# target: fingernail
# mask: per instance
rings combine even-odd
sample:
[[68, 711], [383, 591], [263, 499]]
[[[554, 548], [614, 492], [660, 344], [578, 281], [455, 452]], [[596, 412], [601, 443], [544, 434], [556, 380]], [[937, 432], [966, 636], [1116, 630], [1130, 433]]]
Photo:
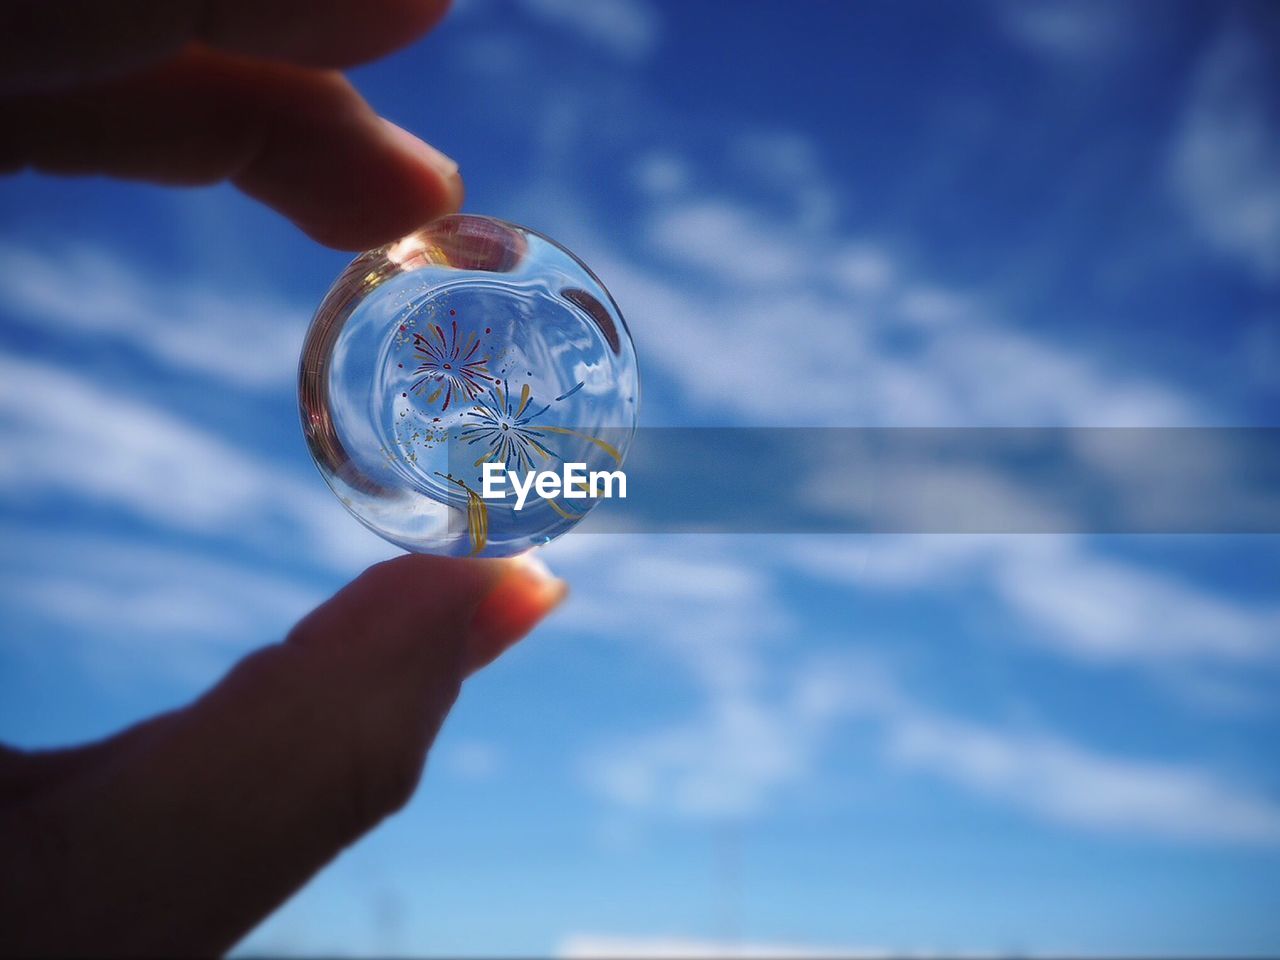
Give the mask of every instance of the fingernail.
[[452, 193], [454, 209], [461, 206], [463, 193], [463, 187], [457, 162], [433, 146], [388, 120], [379, 117], [393, 138], [441, 176], [449, 186]]
[[568, 583], [554, 576], [541, 560], [529, 554], [502, 562], [507, 568], [477, 609], [471, 623], [468, 639], [469, 669], [474, 671], [490, 663], [527, 634], [547, 615], [563, 601], [568, 592]]

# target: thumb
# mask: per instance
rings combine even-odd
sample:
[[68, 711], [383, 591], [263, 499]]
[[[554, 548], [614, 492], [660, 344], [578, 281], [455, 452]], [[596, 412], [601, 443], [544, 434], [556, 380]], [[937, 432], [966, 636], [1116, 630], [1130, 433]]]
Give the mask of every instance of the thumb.
[[486, 561], [409, 556], [376, 565], [300, 622], [285, 642], [251, 654], [198, 701], [83, 751], [86, 760], [62, 781], [2, 812], [0, 840], [8, 861], [0, 876], [0, 900], [7, 900], [18, 926], [6, 929], [6, 946], [21, 952], [107, 952], [125, 954], [203, 954], [224, 952], [346, 846], [406, 802], [417, 784], [426, 754], [466, 675], [489, 662], [526, 633], [563, 598], [566, 587], [530, 560]]

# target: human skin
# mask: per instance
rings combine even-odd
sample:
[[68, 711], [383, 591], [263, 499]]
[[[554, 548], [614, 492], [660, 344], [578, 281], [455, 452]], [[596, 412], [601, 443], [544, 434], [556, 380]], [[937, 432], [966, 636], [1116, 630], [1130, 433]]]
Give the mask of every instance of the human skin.
[[[472, 560], [406, 556], [375, 565], [297, 624], [284, 640], [250, 654], [193, 703], [86, 746], [35, 753], [0, 746], [0, 955], [215, 955], [226, 951], [348, 845], [407, 802], [417, 785], [429, 749], [464, 680], [520, 639], [563, 598], [567, 587], [532, 560]], [[364, 249], [396, 238], [461, 204], [463, 187], [455, 163], [419, 139], [378, 117], [336, 69], [382, 55], [426, 33], [446, 12], [443, 0], [60, 0], [24, 0], [0, 10], [0, 170], [107, 175], [178, 185], [227, 181], [286, 216], [317, 241], [341, 249]]]

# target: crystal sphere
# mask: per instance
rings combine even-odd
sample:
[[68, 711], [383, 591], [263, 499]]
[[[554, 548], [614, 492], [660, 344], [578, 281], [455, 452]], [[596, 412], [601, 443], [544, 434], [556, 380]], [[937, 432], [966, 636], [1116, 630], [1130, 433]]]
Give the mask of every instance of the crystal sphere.
[[[549, 541], [578, 523], [606, 491], [603, 475], [620, 469], [634, 434], [639, 400], [638, 368], [631, 336], [615, 302], [596, 276], [568, 250], [532, 230], [492, 218], [456, 214], [432, 222], [406, 238], [356, 257], [331, 287], [316, 312], [304, 342], [299, 371], [299, 410], [309, 450], [330, 488], [361, 523], [390, 542], [414, 552], [461, 556], [509, 556]], [[512, 480], [485, 490], [486, 474], [544, 472], [561, 473], [570, 462], [601, 473], [602, 482], [589, 491], [575, 473], [559, 492], [545, 497], [532, 488], [519, 510]]]

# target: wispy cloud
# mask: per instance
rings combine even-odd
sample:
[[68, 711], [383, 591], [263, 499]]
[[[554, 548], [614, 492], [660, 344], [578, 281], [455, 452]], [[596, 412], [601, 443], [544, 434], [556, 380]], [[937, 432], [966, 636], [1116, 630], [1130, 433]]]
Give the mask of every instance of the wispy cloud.
[[[638, 93], [623, 118], [612, 99], [564, 101], [529, 87], [524, 112], [559, 117], [558, 134], [528, 165], [536, 173], [524, 192], [520, 214], [549, 232], [570, 239], [612, 291], [628, 317], [643, 361], [664, 378], [646, 400], [650, 424], [656, 407], [679, 409], [681, 422], [770, 425], [1087, 426], [1186, 426], [1217, 422], [1221, 415], [1208, 404], [1160, 376], [1156, 362], [1108, 357], [1076, 334], [1044, 334], [1044, 317], [1027, 315], [998, 284], [963, 284], [947, 272], [948, 258], [918, 238], [913, 242], [845, 215], [856, 207], [858, 186], [836, 175], [818, 140], [786, 131], [742, 128], [723, 134], [724, 143], [713, 159], [658, 137], [662, 114]], [[631, 222], [601, 224], [579, 182], [600, 174], [575, 158], [600, 155], [593, 131], [607, 121], [623, 136], [662, 143], [623, 169], [642, 203]], [[813, 217], [811, 204], [828, 214]]]
[[[840, 247], [831, 258], [830, 274], [837, 286], [850, 293], [864, 296], [877, 294], [888, 288], [894, 279], [895, 266], [887, 253], [873, 244], [854, 241]], [[925, 303], [925, 315], [933, 315], [937, 312], [929, 309], [931, 303]], [[922, 311], [910, 310], [913, 315]]]
[[1280, 804], [1257, 792], [1191, 766], [1121, 758], [1098, 753], [1056, 737], [1019, 734], [985, 728], [945, 717], [909, 710], [888, 715], [886, 750], [892, 762], [906, 769], [928, 773], [1047, 819], [1071, 825], [1142, 836], [1184, 841], [1280, 845]]
[[7, 280], [0, 292], [0, 300], [8, 319], [78, 338], [77, 350], [85, 351], [87, 339], [120, 342], [160, 365], [222, 381], [236, 388], [265, 389], [293, 384], [307, 316], [295, 307], [263, 296], [241, 297], [202, 287], [197, 283], [153, 276], [101, 249], [80, 245], [40, 251], [0, 245], [0, 270]]
[[786, 704], [772, 704], [742, 690], [712, 695], [706, 707], [683, 724], [609, 745], [586, 762], [589, 782], [609, 800], [634, 809], [663, 811], [691, 817], [738, 818], [760, 814], [780, 788], [802, 781], [813, 774], [820, 726], [793, 712]]
[[1280, 609], [1270, 604], [1228, 599], [1182, 578], [1100, 555], [1083, 541], [1062, 537], [903, 536], [846, 540], [841, 544], [798, 542], [787, 555], [813, 576], [875, 590], [938, 588], [988, 589], [1025, 624], [1020, 634], [1028, 641], [1092, 663], [1136, 662], [1157, 665], [1180, 661], [1240, 664], [1275, 662], [1280, 653]]
[[[20, 611], [48, 624], [84, 665], [101, 673], [163, 673], [203, 682], [235, 655], [253, 645], [280, 639], [291, 624], [323, 598], [323, 593], [304, 581], [239, 561], [223, 559], [189, 546], [173, 546], [118, 536], [57, 534], [11, 527], [2, 531], [9, 559], [0, 582], [0, 593], [7, 611]], [[6, 642], [23, 643], [23, 637], [10, 633]]]
[[995, 729], [932, 710], [907, 695], [890, 674], [863, 659], [842, 670], [837, 664], [823, 664], [809, 674], [814, 697], [844, 716], [861, 718], [880, 726], [882, 755], [898, 769], [937, 777], [1051, 821], [1126, 835], [1192, 842], [1280, 845], [1280, 803], [1253, 787], [1236, 783], [1192, 763], [1157, 761], [1105, 754], [1051, 733]]
[[[641, 355], [674, 379], [682, 396], [694, 401], [704, 421], [792, 425], [1057, 426], [1191, 426], [1215, 421], [1215, 413], [1138, 365], [1121, 366], [1099, 358], [1087, 343], [1057, 341], [1028, 332], [1036, 326], [1005, 307], [999, 290], [960, 289], [884, 238], [813, 221], [798, 209], [781, 216], [765, 201], [723, 188], [693, 196], [674, 190], [651, 192], [638, 248], [626, 249], [608, 234], [594, 237], [591, 261], [632, 320]], [[797, 190], [834, 191], [811, 147], [760, 147], [758, 162]], [[679, 165], [683, 177], [699, 178], [689, 161], [668, 152], [662, 166]], [[837, 196], [821, 204], [834, 209]]]
[[588, 4], [573, 0], [523, 0], [524, 8], [539, 18], [571, 31], [586, 41], [625, 61], [640, 61], [651, 53], [660, 39], [661, 23], [656, 10], [645, 0], [594, 0]]
[[816, 231], [830, 227], [842, 211], [844, 192], [827, 170], [820, 150], [811, 138], [794, 131], [770, 129], [750, 130], [736, 137], [729, 147], [729, 162], [744, 175], [745, 186], [753, 193], [767, 199], [782, 199], [784, 212], [803, 228]]
[[1280, 610], [1271, 605], [1227, 600], [1176, 577], [1112, 560], [1063, 544], [1042, 543], [1039, 550], [1021, 550], [1000, 560], [995, 582], [1002, 598], [1031, 621], [1030, 638], [1040, 637], [1071, 652], [1099, 660], [1127, 659], [1204, 658], [1241, 662], [1274, 660], [1280, 652]]
[[[634, 591], [610, 590], [611, 601], [598, 617], [568, 610], [569, 625], [588, 630], [607, 621], [614, 637], [657, 642], [701, 689], [701, 700], [687, 717], [650, 731], [612, 736], [589, 751], [582, 762], [587, 785], [621, 809], [699, 819], [743, 819], [767, 813], [783, 793], [813, 782], [832, 740], [858, 729], [874, 732], [887, 770], [934, 777], [1049, 822], [1127, 836], [1190, 842], [1280, 844], [1280, 805], [1248, 786], [1233, 782], [1195, 763], [1112, 755], [1051, 731], [995, 728], [938, 710], [907, 694], [886, 661], [874, 655], [788, 662], [793, 624], [776, 589], [774, 567], [712, 538], [626, 538], [625, 560], [603, 535], [591, 538], [590, 556], [581, 548], [558, 557], [557, 566], [576, 579], [607, 549], [618, 568], [618, 584], [634, 577]], [[944, 544], [938, 553], [905, 547], [910, 538], [875, 538], [891, 545], [888, 552], [842, 566], [838, 543], [797, 540], [792, 558], [772, 542], [784, 565], [797, 557], [822, 576], [854, 568], [862, 584], [936, 587], [948, 578], [988, 576], [975, 566], [1007, 560], [1013, 570], [1049, 563], [1039, 574], [1047, 583], [1078, 584], [1085, 595], [1106, 594], [1065, 611], [1028, 601], [1011, 588], [1010, 604], [1024, 603], [1035, 628], [1060, 630], [1068, 653], [1098, 659], [1216, 656], [1249, 661], [1274, 649], [1274, 615], [1254, 616], [1144, 573], [1038, 538], [939, 538], [917, 538]], [[1002, 556], [996, 542], [1036, 542]], [[708, 572], [705, 591], [697, 588], [699, 568]]]
[[1280, 279], [1280, 142], [1276, 137], [1276, 119], [1280, 109], [1280, 77], [1274, 45], [1268, 48], [1260, 30], [1256, 35], [1237, 22], [1225, 27], [1203, 54], [1194, 76], [1186, 106], [1173, 143], [1170, 164], [1170, 181], [1176, 196], [1209, 245], [1245, 264], [1268, 282]]
[[689, 719], [658, 730], [603, 739], [581, 761], [585, 783], [612, 802], [631, 809], [659, 809], [690, 816], [737, 817], [758, 814], [779, 787], [804, 777], [814, 759], [810, 735], [820, 731], [805, 718], [789, 714], [784, 690], [773, 700], [760, 689], [768, 680], [768, 662], [762, 648], [778, 644], [796, 629], [778, 596], [767, 565], [724, 538], [595, 535], [553, 547], [551, 553], [556, 569], [583, 585], [560, 616], [561, 627], [609, 637], [613, 642], [633, 640], [660, 651], [694, 683], [702, 701]]
[[1032, 52], [1055, 63], [1091, 65], [1122, 52], [1141, 25], [1142, 6], [1111, 0], [999, 0], [992, 5], [996, 21], [1009, 37]]
[[487, 741], [472, 739], [453, 741], [446, 736], [432, 750], [432, 770], [441, 770], [454, 779], [467, 782], [488, 782], [498, 776], [503, 766], [503, 755], [499, 746]]
[[706, 271], [726, 282], [767, 286], [794, 283], [808, 272], [802, 250], [773, 236], [773, 229], [764, 217], [758, 217], [742, 205], [726, 201], [698, 200], [687, 204], [670, 206], [658, 213], [650, 227], [650, 239], [654, 248], [683, 267], [691, 266]]
[[67, 497], [114, 508], [167, 529], [210, 537], [226, 537], [270, 551], [300, 546], [323, 562], [345, 570], [392, 551], [344, 515], [317, 477], [309, 483], [280, 467], [257, 458], [211, 432], [159, 408], [81, 376], [73, 376], [54, 366], [0, 354], [0, 437], [7, 454], [0, 462], [0, 488], [13, 498]]
[[717, 200], [659, 213], [654, 220], [654, 245], [675, 269], [692, 262], [724, 286], [686, 285], [623, 256], [597, 255], [595, 265], [632, 319], [641, 354], [668, 374], [697, 406], [701, 421], [799, 426], [1185, 426], [1208, 422], [1211, 416], [1175, 389], [1138, 373], [1122, 372], [1080, 350], [1045, 341], [1000, 320], [996, 310], [967, 295], [893, 271], [891, 256], [868, 242], [839, 246], [836, 260], [826, 253], [829, 243], [805, 240], [770, 227], [749, 209]]
[[662, 197], [677, 193], [688, 185], [690, 174], [687, 164], [679, 157], [671, 153], [662, 151], [653, 151], [637, 159], [633, 167], [632, 175], [637, 186], [650, 197]]

